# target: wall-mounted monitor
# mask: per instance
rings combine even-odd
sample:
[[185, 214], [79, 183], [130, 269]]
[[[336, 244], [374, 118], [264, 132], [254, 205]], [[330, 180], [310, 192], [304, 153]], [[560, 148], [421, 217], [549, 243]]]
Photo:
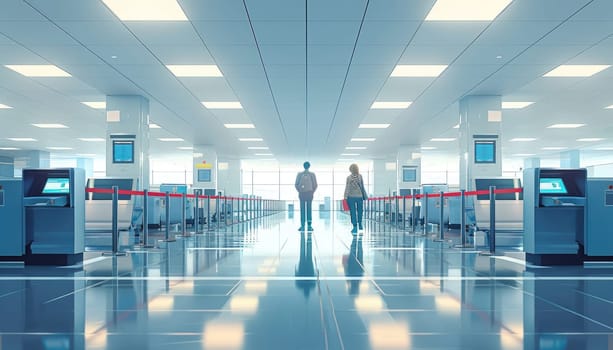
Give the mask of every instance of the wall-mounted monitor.
[[405, 182], [416, 182], [417, 180], [417, 167], [409, 166], [403, 166], [402, 169], [402, 181]]
[[211, 169], [198, 169], [197, 172], [197, 181], [200, 182], [211, 182], [212, 180], [212, 173]]
[[130, 140], [113, 140], [112, 145], [113, 163], [134, 163], [134, 141]]
[[474, 143], [474, 162], [477, 164], [492, 164], [496, 163], [496, 140], [475, 140]]
[[47, 178], [41, 193], [46, 194], [70, 194], [70, 185], [69, 178]]
[[567, 194], [568, 192], [562, 178], [540, 178], [539, 189], [541, 194]]

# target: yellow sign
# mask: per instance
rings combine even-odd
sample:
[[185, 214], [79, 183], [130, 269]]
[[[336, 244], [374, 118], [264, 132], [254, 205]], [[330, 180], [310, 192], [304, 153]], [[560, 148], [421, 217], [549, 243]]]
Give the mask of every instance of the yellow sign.
[[197, 169], [212, 169], [213, 167], [213, 165], [209, 163], [199, 163], [195, 165], [196, 170]]

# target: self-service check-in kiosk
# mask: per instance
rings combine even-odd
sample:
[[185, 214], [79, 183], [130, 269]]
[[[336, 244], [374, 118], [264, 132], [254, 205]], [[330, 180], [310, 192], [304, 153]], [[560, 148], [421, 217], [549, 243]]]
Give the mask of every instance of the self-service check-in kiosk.
[[0, 260], [21, 260], [25, 252], [25, 238], [23, 224], [23, 206], [22, 181], [18, 179], [2, 179], [0, 182], [0, 222], [2, 226], [0, 233]]
[[69, 265], [82, 261], [84, 248], [85, 210], [85, 174], [83, 169], [77, 168], [65, 168], [61, 169], [23, 169], [23, 199], [25, 226], [26, 252], [26, 263], [32, 264], [55, 265]]
[[577, 264], [581, 262], [579, 242], [583, 240], [585, 231], [586, 183], [587, 173], [585, 169], [557, 169], [531, 168], [524, 170], [524, 248], [526, 255], [526, 260], [532, 263], [542, 265]]
[[584, 237], [580, 242], [586, 260], [600, 260], [604, 257], [609, 261], [613, 255], [613, 227], [610, 220], [613, 216], [613, 178], [588, 178], [587, 183], [586, 226]]

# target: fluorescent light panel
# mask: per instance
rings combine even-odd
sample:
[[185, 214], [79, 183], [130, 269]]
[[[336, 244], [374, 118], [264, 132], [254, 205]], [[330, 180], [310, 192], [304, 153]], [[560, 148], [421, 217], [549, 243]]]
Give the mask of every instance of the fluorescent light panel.
[[0, 147], [0, 150], [20, 150], [20, 148], [12, 147]]
[[537, 154], [527, 153], [516, 153], [518, 154], [514, 154], [511, 156], [522, 157], [527, 157], [534, 156]]
[[103, 0], [107, 7], [122, 21], [188, 21], [187, 17], [176, 0]]
[[526, 137], [522, 138], [523, 137], [519, 137], [517, 138], [513, 138], [508, 141], [513, 142], [527, 142], [534, 141], [537, 139], [535, 138], [530, 138]]
[[382, 129], [387, 128], [392, 124], [360, 124], [359, 127], [361, 129]]
[[339, 156], [358, 156], [361, 154], [357, 153], [343, 153]]
[[433, 138], [429, 140], [433, 142], [447, 142], [454, 141], [457, 139], [455, 138]]
[[3, 104], [0, 104], [0, 109], [12, 109], [13, 107]]
[[581, 124], [577, 123], [573, 124], [572, 123], [570, 124], [554, 124], [547, 127], [548, 128], [577, 128], [585, 126], [585, 124]]
[[49, 146], [51, 147], [46, 147], [46, 149], [53, 150], [70, 150], [73, 148], [69, 147], [63, 147]]
[[412, 103], [411, 101], [398, 101], [394, 102], [378, 101], [374, 101], [370, 108], [373, 109], [405, 109], [409, 107]]
[[436, 147], [430, 146], [424, 146], [419, 148], [422, 150], [432, 150], [436, 149]]
[[464, 0], [460, 1], [456, 0], [437, 0], [426, 17], [424, 21], [490, 21], [494, 19], [510, 4], [512, 0]]
[[165, 65], [175, 76], [180, 77], [223, 77], [223, 75], [219, 69], [216, 65]]
[[605, 107], [605, 109], [613, 109], [613, 105], [608, 105], [610, 106]]
[[106, 107], [106, 102], [102, 101], [103, 102], [80, 102], [83, 104], [91, 108], [98, 109], [105, 109]]
[[544, 150], [562, 150], [567, 149], [567, 147], [551, 146], [548, 146], [546, 147], [541, 148]]
[[560, 65], [554, 69], [542, 76], [545, 77], [589, 77], [611, 66], [609, 65]]
[[363, 146], [349, 146], [344, 148], [347, 150], [363, 150], [368, 148], [364, 146]]
[[447, 65], [397, 65], [394, 69], [390, 76], [391, 77], [438, 77], [447, 67]]
[[6, 65], [4, 66], [14, 71], [27, 77], [71, 77], [71, 75], [58, 67], [54, 65]]
[[106, 140], [103, 138], [79, 138], [79, 140], [87, 142], [102, 142]]
[[193, 150], [193, 147], [187, 146], [183, 146], [181, 147], [177, 147], [177, 149], [182, 150]]
[[248, 149], [253, 150], [265, 150], [269, 149], [269, 147], [263, 146], [251, 146], [253, 147], [248, 147]]
[[38, 124], [34, 123], [33, 126], [40, 128], [68, 128], [67, 126], [62, 124], [56, 123], [46, 123]]
[[244, 142], [262, 142], [263, 140], [263, 138], [239, 138], [239, 141]]
[[154, 123], [150, 123], [149, 126], [150, 129], [159, 129], [162, 128], [158, 125]]
[[238, 101], [202, 101], [201, 103], [208, 109], [241, 109], [243, 108], [240, 102]]
[[20, 142], [37, 141], [37, 140], [33, 138], [28, 138], [19, 137], [15, 138], [7, 138], [8, 140]]
[[576, 141], [581, 142], [593, 142], [605, 140], [602, 138], [578, 138], [580, 139], [576, 139]]
[[227, 128], [234, 129], [253, 129], [255, 128], [254, 124], [225, 124], [223, 125]]
[[273, 154], [271, 153], [255, 153], [256, 156], [273, 156]]
[[351, 138], [351, 140], [349, 141], [356, 142], [372, 142], [376, 141], [376, 138]]
[[180, 138], [158, 138], [159, 141], [166, 142], [180, 142], [185, 140], [181, 138]]
[[508, 101], [506, 102], [502, 102], [501, 106], [503, 110], [504, 109], [521, 109], [526, 107], [534, 103], [535, 102], [526, 102], [512, 101]]

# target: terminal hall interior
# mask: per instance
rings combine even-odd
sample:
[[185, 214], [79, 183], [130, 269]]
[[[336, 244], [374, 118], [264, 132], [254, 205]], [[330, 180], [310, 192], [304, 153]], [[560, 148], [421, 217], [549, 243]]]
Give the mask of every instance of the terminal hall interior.
[[[613, 217], [613, 2], [606, 0], [3, 0], [0, 4], [0, 306], [0, 349], [139, 349], [613, 349], [613, 234], [609, 218]], [[313, 176], [306, 196], [302, 180], [309, 171]], [[348, 187], [360, 178], [359, 197]]]

